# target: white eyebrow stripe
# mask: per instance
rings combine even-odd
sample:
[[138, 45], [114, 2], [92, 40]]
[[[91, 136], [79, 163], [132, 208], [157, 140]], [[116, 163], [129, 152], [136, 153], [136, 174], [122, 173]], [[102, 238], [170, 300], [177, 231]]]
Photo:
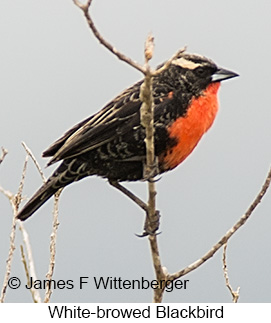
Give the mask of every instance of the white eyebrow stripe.
[[178, 66], [179, 66], [183, 68], [187, 68], [188, 69], [193, 70], [202, 64], [198, 63], [195, 63], [191, 61], [186, 59], [183, 57], [176, 59], [171, 63]]

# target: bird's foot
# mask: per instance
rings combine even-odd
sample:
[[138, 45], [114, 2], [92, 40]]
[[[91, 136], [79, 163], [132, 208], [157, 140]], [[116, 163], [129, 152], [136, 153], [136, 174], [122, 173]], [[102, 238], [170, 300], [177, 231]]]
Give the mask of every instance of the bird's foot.
[[149, 236], [150, 235], [152, 236], [160, 234], [162, 232], [157, 233], [158, 228], [159, 230], [160, 220], [160, 213], [157, 209], [152, 219], [151, 220], [148, 214], [147, 214], [145, 222], [144, 227], [143, 233], [140, 235], [136, 234], [136, 236], [141, 237]]

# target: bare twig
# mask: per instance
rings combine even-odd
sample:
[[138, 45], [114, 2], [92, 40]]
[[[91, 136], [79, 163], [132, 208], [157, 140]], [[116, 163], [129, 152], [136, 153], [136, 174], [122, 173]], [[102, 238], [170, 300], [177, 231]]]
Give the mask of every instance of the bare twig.
[[[26, 270], [25, 269], [27, 278], [28, 277], [28, 273], [29, 271], [30, 277], [34, 278], [32, 279], [37, 281], [37, 277], [35, 269], [34, 260], [32, 252], [32, 248], [29, 240], [29, 236], [22, 222], [18, 220], [19, 224], [19, 228], [22, 234], [23, 240], [26, 250], [27, 257], [28, 263], [27, 270], [28, 268], [28, 272]], [[46, 181], [46, 177], [44, 175], [40, 166], [32, 152], [28, 146], [23, 142], [22, 141], [22, 146], [23, 146], [27, 154], [32, 160], [38, 171], [42, 179], [43, 183]], [[34, 288], [30, 289], [34, 302], [41, 303], [41, 299], [40, 294], [38, 290]], [[24, 266], [26, 269], [25, 265]]]
[[196, 269], [215, 254], [232, 236], [240, 227], [244, 225], [251, 215], [256, 207], [260, 204], [270, 185], [271, 177], [271, 167], [270, 169], [261, 190], [260, 191], [246, 212], [239, 220], [221, 239], [204, 255], [199, 259], [185, 268], [169, 276], [171, 280], [177, 279], [183, 276]]
[[9, 251], [8, 258], [6, 262], [6, 271], [0, 299], [0, 303], [3, 303], [5, 298], [9, 280], [11, 272], [11, 265], [15, 249], [16, 224], [16, 217], [18, 210], [22, 197], [22, 192], [24, 184], [25, 177], [28, 160], [28, 156], [26, 156], [21, 179], [18, 190], [17, 194], [13, 196], [12, 194], [7, 192], [8, 191], [4, 191], [6, 196], [8, 197], [12, 207], [13, 211], [13, 217], [11, 230], [10, 239], [10, 246]]
[[222, 256], [223, 264], [223, 269], [225, 280], [226, 285], [230, 292], [232, 296], [232, 299], [234, 303], [237, 303], [239, 296], [240, 287], [237, 288], [237, 291], [234, 291], [231, 286], [229, 281], [227, 265], [226, 259], [226, 255], [227, 243], [224, 244], [223, 253], [223, 258]]
[[[148, 209], [146, 213], [146, 219], [145, 230], [149, 235], [149, 239], [154, 267], [157, 281], [161, 281], [165, 280], [165, 276], [160, 259], [157, 236], [154, 232], [158, 229], [159, 221], [159, 217], [156, 208], [156, 190], [154, 178], [157, 172], [157, 161], [155, 157], [154, 142], [154, 110], [152, 84], [153, 76], [149, 64], [149, 60], [153, 57], [154, 41], [153, 37], [149, 35], [145, 44], [145, 66], [146, 72], [144, 81], [141, 86], [140, 91], [140, 98], [142, 102], [142, 105], [140, 109], [141, 121], [141, 125], [145, 128], [146, 136], [145, 140], [146, 150], [146, 161], [144, 173], [144, 177], [148, 178], [148, 192], [149, 196], [148, 201]], [[154, 297], [153, 301], [156, 303], [162, 301], [162, 297], [165, 285], [159, 288], [154, 290]]]
[[27, 281], [28, 286], [30, 283], [30, 276], [27, 263], [26, 258], [24, 252], [23, 246], [21, 244], [20, 247], [22, 260], [22, 264], [23, 263], [26, 275]]
[[[29, 243], [28, 241], [28, 245], [27, 249], [29, 266], [28, 266], [24, 251], [22, 244], [21, 247], [20, 245], [22, 259], [22, 263], [23, 263], [27, 279], [27, 283], [29, 286], [30, 282], [30, 278], [31, 276], [34, 281], [37, 279], [36, 277], [33, 260], [32, 253], [29, 257], [29, 250], [31, 250], [31, 248]], [[41, 298], [38, 290], [36, 289], [32, 286], [30, 289], [31, 294], [34, 302], [37, 303], [41, 303]], [[26, 231], [24, 229], [24, 234], [22, 235], [26, 234], [28, 240], [28, 235]], [[20, 226], [22, 225], [21, 223]]]
[[[77, 0], [73, 0], [74, 4], [82, 10], [89, 26], [97, 40], [111, 52], [121, 60], [127, 63], [144, 74], [149, 73], [153, 76], [155, 76], [167, 69], [175, 58], [181, 54], [186, 51], [186, 47], [183, 48], [177, 51], [162, 67], [157, 70], [153, 71], [147, 71], [145, 67], [139, 64], [130, 58], [119, 51], [107, 41], [104, 38], [97, 29], [90, 15], [89, 10], [93, 0], [89, 0], [84, 4]], [[149, 57], [149, 52], [145, 53], [145, 57]], [[150, 44], [144, 47], [150, 49]], [[152, 54], [148, 59], [149, 61], [152, 57]], [[150, 51], [153, 52], [153, 47]], [[152, 44], [153, 46], [153, 41]]]
[[164, 64], [158, 69], [154, 71], [152, 71], [152, 75], [155, 76], [156, 76], [164, 71], [170, 67], [170, 65], [172, 62], [174, 60], [186, 51], [187, 47], [186, 46], [176, 52], [169, 60], [164, 63], [166, 64]]
[[[47, 280], [51, 281], [52, 279], [55, 265], [56, 247], [57, 231], [59, 223], [58, 220], [58, 212], [59, 198], [62, 191], [62, 189], [61, 189], [55, 194], [54, 199], [53, 221], [53, 226], [51, 235], [50, 244], [50, 257], [48, 273], [46, 275]], [[28, 155], [30, 156], [34, 163], [44, 183], [46, 182], [46, 178], [40, 166], [35, 157], [31, 151], [23, 141], [22, 144]], [[47, 303], [51, 300], [50, 299], [52, 293], [51, 284], [48, 283], [46, 286], [45, 297], [44, 302]]]
[[[53, 228], [50, 241], [50, 260], [48, 273], [46, 275], [46, 279], [51, 282], [53, 274], [55, 265], [56, 250], [56, 246], [57, 230], [59, 225], [58, 218], [58, 212], [59, 198], [61, 193], [63, 189], [60, 189], [55, 193], [54, 197], [54, 201], [53, 222]], [[44, 302], [47, 303], [51, 300], [50, 299], [52, 293], [51, 284], [47, 283], [46, 287], [45, 296]]]
[[43, 183], [47, 182], [46, 181], [46, 178], [40, 166], [35, 157], [27, 145], [23, 142], [22, 141], [22, 145], [27, 153], [34, 163], [38, 171], [41, 176]]
[[12, 203], [13, 195], [10, 191], [6, 190], [1, 186], [0, 187], [0, 192], [9, 199], [10, 203]]
[[73, 0], [74, 4], [80, 8], [83, 12], [89, 26], [93, 33], [100, 43], [121, 60], [127, 63], [144, 74], [145, 74], [145, 70], [144, 67], [134, 61], [119, 51], [107, 41], [104, 39], [97, 29], [89, 13], [89, 9], [92, 2], [92, 0], [88, 0], [85, 4], [80, 3], [78, 0]]
[[8, 153], [8, 151], [3, 147], [1, 147], [2, 152], [2, 156], [0, 158], [0, 164], [1, 164]]
[[[21, 231], [23, 240], [26, 250], [28, 264], [27, 267], [26, 276], [30, 275], [30, 277], [32, 277], [34, 281], [38, 279], [37, 278], [35, 267], [34, 260], [32, 252], [32, 249], [30, 241], [29, 236], [22, 222], [20, 221], [18, 221], [18, 225], [20, 230]], [[39, 290], [35, 289], [36, 288], [31, 288], [31, 291], [32, 297], [35, 303], [41, 303], [41, 299], [40, 295]], [[21, 250], [23, 247], [24, 246], [21, 246]]]
[[26, 156], [25, 161], [23, 168], [22, 175], [18, 190], [17, 194], [14, 197], [13, 204], [14, 202], [15, 212], [13, 212], [17, 214], [19, 207], [20, 204], [22, 200], [22, 193], [24, 185], [25, 178], [26, 174], [26, 172], [28, 161], [28, 156]]
[[[0, 302], [4, 302], [6, 292], [10, 275], [11, 267], [11, 263], [15, 247], [16, 217], [19, 206], [22, 199], [22, 192], [24, 184], [25, 177], [28, 160], [29, 156], [32, 159], [44, 183], [46, 179], [42, 171], [40, 166], [31, 151], [24, 142], [22, 144], [27, 153], [23, 169], [22, 176], [19, 186], [18, 191], [16, 195], [14, 195], [10, 192], [0, 187], [0, 191], [8, 198], [11, 204], [13, 211], [14, 216], [13, 219], [11, 234], [10, 238], [11, 242], [7, 263], [7, 268], [1, 295]], [[31, 276], [35, 281], [37, 277], [36, 275], [32, 253], [31, 245], [29, 241], [29, 237], [21, 221], [17, 221], [23, 237], [23, 241], [25, 245], [28, 262], [28, 266], [23, 250], [21, 246], [22, 259], [28, 281]], [[53, 227], [53, 231], [51, 235], [50, 252], [50, 260], [49, 271], [47, 275], [48, 279], [52, 279], [53, 272], [55, 263], [56, 245], [56, 235], [58, 224], [57, 215], [58, 217], [58, 208], [59, 196], [62, 190], [59, 190], [55, 195], [54, 214]], [[31, 291], [34, 302], [41, 302], [41, 298], [38, 291], [32, 288]], [[51, 292], [49, 288], [46, 291], [45, 301], [47, 302], [50, 300]]]
[[156, 196], [155, 182], [153, 179], [157, 172], [157, 160], [155, 159], [154, 142], [154, 119], [153, 121], [154, 111], [153, 99], [152, 90], [152, 75], [151, 70], [149, 66], [149, 60], [153, 57], [154, 41], [153, 37], [149, 35], [146, 41], [145, 46], [145, 66], [146, 72], [144, 81], [141, 86], [140, 91], [140, 98], [142, 102], [140, 110], [141, 125], [145, 128], [146, 161], [144, 167], [144, 178], [148, 179], [148, 188], [149, 198], [147, 206], [147, 216], [150, 220], [148, 224], [150, 225], [150, 231], [155, 232], [151, 226], [151, 220], [155, 216], [156, 212], [155, 198]]
[[15, 241], [16, 223], [16, 214], [14, 214], [12, 224], [10, 238], [10, 245], [8, 257], [6, 263], [6, 269], [3, 286], [2, 288], [0, 300], [0, 303], [3, 303], [5, 298], [9, 280], [11, 272], [11, 264], [13, 257], [13, 256], [15, 249]]

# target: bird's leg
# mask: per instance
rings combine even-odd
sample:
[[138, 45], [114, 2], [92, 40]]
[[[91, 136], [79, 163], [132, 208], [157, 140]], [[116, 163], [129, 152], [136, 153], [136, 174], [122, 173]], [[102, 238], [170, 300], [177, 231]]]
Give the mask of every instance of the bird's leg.
[[110, 185], [111, 185], [122, 192], [124, 194], [132, 200], [140, 207], [146, 212], [148, 212], [148, 207], [146, 203], [144, 202], [130, 191], [123, 186], [117, 181], [115, 181], [109, 180]]
[[154, 220], [150, 220], [148, 205], [130, 191], [123, 186], [117, 181], [115, 181], [109, 180], [110, 185], [111, 185], [120, 191], [128, 197], [144, 210], [146, 214], [146, 217], [144, 226], [144, 230], [142, 234], [136, 236], [143, 237], [149, 235], [154, 235], [156, 231], [157, 231], [159, 227], [159, 223], [160, 215], [159, 211], [156, 211]]

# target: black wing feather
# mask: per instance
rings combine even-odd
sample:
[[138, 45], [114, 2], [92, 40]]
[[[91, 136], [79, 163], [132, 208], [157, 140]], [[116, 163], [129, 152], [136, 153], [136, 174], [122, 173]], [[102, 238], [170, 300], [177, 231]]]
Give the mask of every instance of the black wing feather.
[[141, 102], [137, 97], [134, 101], [127, 101], [127, 96], [124, 96], [120, 108], [115, 106], [115, 100], [99, 112], [79, 123], [67, 132], [43, 153], [43, 157], [54, 156], [47, 165], [50, 165], [60, 160], [72, 157], [94, 149], [114, 139], [116, 136], [123, 135], [135, 125], [139, 125], [139, 113]]

